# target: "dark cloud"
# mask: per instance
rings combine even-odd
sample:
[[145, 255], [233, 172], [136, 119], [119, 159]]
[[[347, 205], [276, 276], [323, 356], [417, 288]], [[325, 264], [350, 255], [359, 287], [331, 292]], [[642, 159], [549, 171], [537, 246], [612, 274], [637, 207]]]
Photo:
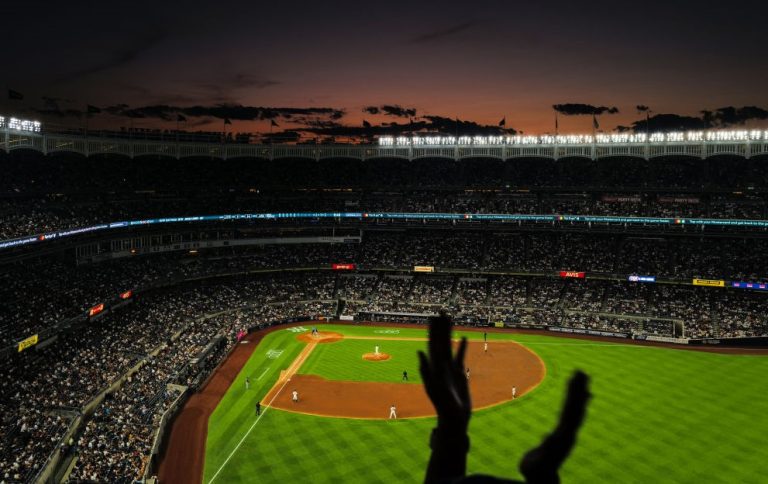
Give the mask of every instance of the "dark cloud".
[[294, 116], [325, 116], [333, 120], [341, 119], [346, 113], [343, 109], [320, 107], [298, 108], [245, 106], [238, 104], [218, 104], [210, 106], [199, 105], [186, 107], [161, 104], [131, 108], [124, 104], [118, 104], [103, 109], [112, 115], [134, 118], [152, 118], [166, 120], [174, 120], [178, 113], [190, 117], [209, 117], [214, 118], [247, 121], [273, 119], [279, 118], [290, 119]]
[[646, 132], [701, 130], [716, 128], [724, 128], [741, 125], [751, 120], [768, 120], [768, 110], [754, 106], [735, 107], [727, 106], [712, 111], [703, 110], [700, 117], [686, 116], [675, 114], [659, 114], [649, 117], [647, 123], [645, 118], [632, 123], [632, 129], [637, 132]]
[[416, 108], [406, 108], [395, 104], [396, 105], [367, 106], [363, 108], [363, 112], [374, 115], [380, 114], [397, 117], [415, 117], [417, 112]]
[[448, 27], [419, 35], [410, 39], [410, 43], [414, 44], [430, 42], [452, 36], [470, 28], [476, 23], [472, 21], [465, 21]]
[[726, 127], [736, 125], [741, 125], [750, 120], [764, 120], [768, 119], [768, 110], [754, 106], [746, 106], [739, 108], [729, 106], [720, 108], [713, 112], [707, 111], [702, 111], [702, 115], [703, 119], [710, 121], [712, 125]]
[[650, 110], [650, 108], [648, 106], [644, 105], [636, 105], [636, 110], [639, 112], [649, 112]]
[[300, 141], [301, 137], [301, 133], [295, 130], [284, 130], [286, 131], [275, 132], [271, 134], [266, 134], [260, 137], [263, 143], [295, 143]]
[[86, 113], [82, 110], [69, 108], [63, 108], [55, 107], [57, 108], [47, 107], [49, 108], [36, 109], [32, 109], [32, 111], [42, 116], [54, 117], [59, 118], [78, 118], [82, 117]]
[[564, 104], [556, 104], [552, 106], [555, 111], [564, 115], [592, 115], [611, 114], [615, 114], [619, 112], [617, 107], [596, 106], [588, 104], [576, 103], [566, 103]]
[[415, 116], [417, 112], [415, 108], [404, 108], [398, 105], [381, 105], [381, 110], [384, 114], [392, 116], [401, 117], [411, 117]]
[[657, 114], [649, 118], [647, 123], [646, 119], [639, 120], [632, 123], [632, 130], [636, 132], [660, 132], [677, 131], [700, 130], [710, 127], [705, 120], [699, 117], [683, 116], [675, 114]]
[[313, 119], [309, 119], [297, 118], [292, 120], [292, 122], [303, 125], [310, 128], [326, 129], [330, 129], [337, 128], [343, 126], [343, 125], [337, 122], [331, 120]]
[[378, 126], [349, 126], [338, 124], [323, 126], [307, 126], [296, 130], [322, 137], [343, 137], [361, 139], [368, 139], [373, 136], [392, 135], [392, 136], [416, 134], [440, 133], [446, 135], [493, 135], [516, 134], [516, 129], [504, 129], [496, 125], [482, 125], [475, 122], [459, 120], [440, 116], [428, 115], [406, 123], [383, 123]]
[[138, 58], [140, 55], [154, 47], [164, 40], [167, 36], [167, 31], [163, 29], [153, 29], [145, 32], [136, 39], [132, 44], [125, 47], [114, 52], [109, 56], [101, 61], [86, 67], [72, 71], [54, 80], [54, 82], [63, 83], [112, 69], [131, 62]]

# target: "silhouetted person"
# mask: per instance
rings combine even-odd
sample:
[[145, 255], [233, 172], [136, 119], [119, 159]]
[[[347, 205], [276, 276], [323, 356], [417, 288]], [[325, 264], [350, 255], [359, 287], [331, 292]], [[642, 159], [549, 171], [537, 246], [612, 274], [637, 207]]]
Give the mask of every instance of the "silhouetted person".
[[[466, 477], [466, 461], [469, 448], [468, 426], [471, 415], [471, 400], [464, 365], [464, 358], [467, 346], [467, 338], [462, 338], [456, 354], [452, 356], [451, 341], [452, 320], [442, 312], [439, 317], [429, 318], [429, 356], [419, 350], [420, 369], [426, 391], [436, 410], [438, 423], [431, 436], [430, 445], [432, 451], [425, 478], [425, 483], [444, 482], [517, 482], [483, 475]], [[573, 448], [578, 430], [583, 423], [587, 403], [590, 397], [588, 389], [588, 376], [578, 370], [568, 383], [568, 391], [558, 425], [550, 435], [537, 447], [529, 451], [520, 462], [520, 470], [528, 483], [559, 483], [558, 470]]]

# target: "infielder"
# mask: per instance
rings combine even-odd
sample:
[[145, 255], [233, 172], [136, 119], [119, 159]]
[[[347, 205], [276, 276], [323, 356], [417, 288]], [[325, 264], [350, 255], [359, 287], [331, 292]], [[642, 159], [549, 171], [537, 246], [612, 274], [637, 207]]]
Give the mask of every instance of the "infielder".
[[512, 388], [512, 399], [515, 399], [516, 397], [516, 388], [514, 385]]
[[402, 380], [407, 381], [408, 381], [408, 374], [406, 370], [404, 370], [402, 376]]
[[484, 344], [484, 352], [487, 353], [488, 349], [488, 344], [486, 341]]
[[389, 420], [390, 419], [395, 419], [397, 418], [396, 409], [395, 405], [393, 403], [390, 408]]
[[294, 403], [298, 403], [299, 395], [298, 397], [298, 393], [295, 389], [292, 393], [292, 400]]
[[249, 377], [246, 377], [245, 384], [246, 390], [249, 390], [250, 386], [250, 382]]

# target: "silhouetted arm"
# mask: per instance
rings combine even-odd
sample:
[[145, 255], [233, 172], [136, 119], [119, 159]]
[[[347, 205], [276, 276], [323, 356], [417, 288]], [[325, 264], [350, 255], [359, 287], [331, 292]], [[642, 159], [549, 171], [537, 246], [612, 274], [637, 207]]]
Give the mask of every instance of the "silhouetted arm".
[[425, 479], [427, 483], [463, 477], [466, 472], [466, 456], [469, 449], [469, 440], [467, 432], [471, 411], [471, 403], [467, 379], [465, 375], [464, 360], [467, 344], [466, 337], [462, 339], [455, 356], [452, 355], [451, 340], [452, 321], [444, 313], [438, 317], [430, 318], [429, 329], [428, 357], [423, 352], [419, 351], [420, 369], [426, 391], [434, 406], [438, 417], [438, 425], [433, 431], [430, 442], [432, 452]]
[[521, 461], [520, 470], [528, 483], [541, 484], [539, 483], [554, 484], [559, 483], [559, 477], [558, 470], [570, 453], [575, 443], [578, 430], [583, 423], [587, 404], [591, 395], [588, 388], [589, 377], [581, 371], [576, 371], [570, 381], [564, 406], [557, 427], [538, 447], [528, 452]]

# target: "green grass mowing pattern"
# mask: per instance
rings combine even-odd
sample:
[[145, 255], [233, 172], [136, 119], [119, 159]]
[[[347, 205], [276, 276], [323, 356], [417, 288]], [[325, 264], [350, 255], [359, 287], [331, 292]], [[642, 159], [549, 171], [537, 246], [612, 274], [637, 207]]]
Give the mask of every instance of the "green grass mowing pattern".
[[[235, 446], [246, 433], [255, 417], [255, 403], [263, 398], [278, 378], [280, 370], [285, 369], [296, 359], [303, 346], [296, 341], [296, 335], [288, 331], [276, 331], [265, 336], [236, 378], [209, 419], [206, 453], [205, 477], [217, 472], [208, 465], [212, 462], [223, 462]], [[245, 378], [250, 377], [251, 385], [249, 390], [245, 389]], [[283, 351], [276, 359], [271, 351]]]
[[[764, 435], [768, 435], [767, 371], [768, 358], [747, 356], [724, 355], [576, 340], [549, 336], [489, 333], [489, 339], [515, 339], [537, 352], [547, 365], [547, 377], [533, 392], [513, 402], [474, 413], [470, 429], [472, 443], [467, 470], [518, 479], [517, 465], [524, 452], [538, 443], [554, 426], [562, 402], [566, 380], [577, 367], [591, 374], [593, 398], [575, 450], [561, 472], [564, 482], [766, 482], [768, 453]], [[435, 419], [402, 420], [397, 422], [326, 418], [269, 410], [217, 478], [217, 482], [291, 482], [420, 482], [429, 456], [427, 441]], [[207, 482], [254, 420], [252, 414], [236, 421], [228, 433], [209, 434], [205, 474]], [[225, 399], [211, 418], [210, 429], [231, 412], [221, 409], [233, 401]], [[349, 329], [361, 335], [373, 328], [340, 326], [332, 329], [344, 333]], [[426, 335], [423, 329], [402, 330], [398, 336]], [[229, 393], [243, 393], [236, 381]]]
[[[426, 342], [388, 340], [343, 340], [339, 342], [328, 344], [319, 344], [313, 351], [300, 369], [299, 374], [318, 375], [331, 380], [389, 382], [401, 382], [403, 370], [408, 372], [408, 383], [421, 383], [417, 351], [426, 349]], [[380, 351], [389, 354], [392, 358], [382, 361], [367, 361], [362, 358], [363, 353], [374, 353], [374, 347], [378, 343], [380, 347]]]

